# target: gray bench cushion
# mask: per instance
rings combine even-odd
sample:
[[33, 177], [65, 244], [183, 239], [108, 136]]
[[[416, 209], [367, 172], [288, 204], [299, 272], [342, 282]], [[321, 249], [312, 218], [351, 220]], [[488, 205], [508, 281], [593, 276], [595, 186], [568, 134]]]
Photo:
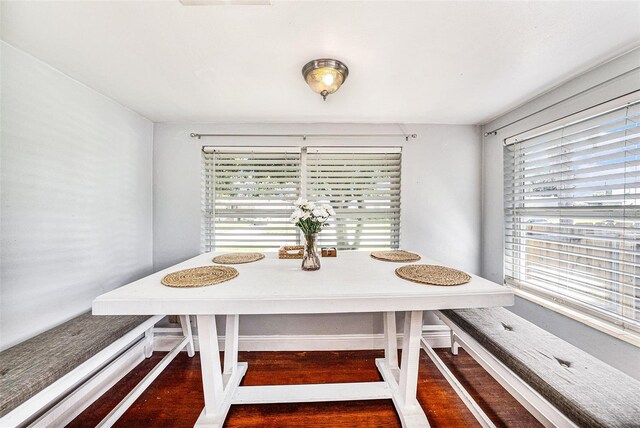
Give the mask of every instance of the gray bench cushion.
[[614, 427], [627, 428], [640, 426], [640, 382], [557, 337], [503, 308], [444, 310], [440, 312], [470, 335], [499, 360], [578, 425], [584, 427]]
[[92, 316], [91, 313], [86, 313], [19, 344], [0, 352], [0, 418], [69, 372], [148, 319], [148, 316]]

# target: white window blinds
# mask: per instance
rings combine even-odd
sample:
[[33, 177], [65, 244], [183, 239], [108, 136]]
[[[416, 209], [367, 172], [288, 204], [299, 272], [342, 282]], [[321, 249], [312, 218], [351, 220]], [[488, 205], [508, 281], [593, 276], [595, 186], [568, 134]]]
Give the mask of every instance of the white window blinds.
[[640, 103], [636, 101], [571, 123], [569, 119], [561, 126], [538, 135], [523, 139], [504, 147], [505, 173], [505, 277], [508, 284], [535, 294], [621, 329], [640, 333], [639, 301], [640, 295], [640, 207], [638, 203], [638, 190], [640, 186]]
[[222, 251], [255, 248], [277, 248], [282, 245], [295, 245], [298, 239], [296, 228], [289, 221], [293, 203], [297, 199], [300, 189], [300, 150], [290, 151], [282, 150], [278, 152], [241, 151], [235, 152], [215, 151], [205, 148], [203, 152], [203, 220], [202, 235], [204, 251]]
[[400, 204], [401, 152], [397, 151], [393, 152], [389, 149], [378, 153], [357, 151], [357, 149], [340, 151], [333, 149], [308, 148], [306, 160], [307, 199], [331, 204], [336, 212], [336, 217], [319, 236], [319, 244], [325, 246], [335, 246], [339, 249], [394, 249], [399, 247], [400, 223]]
[[336, 247], [341, 250], [350, 249], [383, 249], [398, 248], [400, 231], [400, 189], [401, 155], [399, 148], [293, 148], [217, 149], [205, 147], [203, 151], [202, 251], [225, 251], [273, 248], [301, 243], [302, 238], [297, 228], [288, 221], [295, 201], [299, 196], [321, 203], [330, 203], [335, 209], [336, 215], [320, 235], [319, 245]]

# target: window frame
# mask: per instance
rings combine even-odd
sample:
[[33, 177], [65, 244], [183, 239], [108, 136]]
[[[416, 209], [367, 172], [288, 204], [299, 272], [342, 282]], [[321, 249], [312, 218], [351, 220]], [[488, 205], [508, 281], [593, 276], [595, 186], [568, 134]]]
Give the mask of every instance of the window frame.
[[[503, 272], [504, 284], [509, 287], [520, 297], [566, 316], [626, 342], [640, 346], [640, 332], [637, 326], [630, 326], [625, 323], [605, 315], [600, 311], [590, 309], [584, 304], [577, 303], [567, 296], [522, 283], [508, 274], [507, 240], [509, 228], [514, 222], [507, 221], [507, 193], [503, 192], [503, 200], [505, 217], [503, 223]], [[504, 154], [507, 146], [526, 141], [585, 121], [633, 105], [637, 105], [640, 100], [640, 93], [634, 93], [581, 110], [530, 130], [503, 139]], [[507, 184], [507, 171], [506, 164], [503, 173], [503, 186]]]
[[[237, 249], [247, 250], [252, 247], [254, 251], [271, 248], [271, 246], [251, 245], [243, 245], [238, 243], [244, 241], [244, 236], [238, 235], [237, 244], [219, 245], [216, 251], [216, 236], [217, 228], [216, 223], [217, 209], [218, 181], [229, 181], [221, 177], [216, 176], [217, 170], [216, 156], [221, 156], [223, 162], [230, 163], [233, 156], [250, 156], [273, 155], [273, 159], [285, 159], [289, 158], [297, 164], [297, 175], [293, 180], [283, 179], [279, 182], [267, 183], [263, 182], [250, 186], [246, 186], [247, 190], [253, 187], [254, 191], [265, 192], [265, 187], [271, 187], [274, 183], [278, 189], [293, 187], [285, 182], [293, 181], [297, 190], [295, 197], [289, 197], [284, 200], [293, 204], [300, 190], [300, 179], [301, 169], [299, 148], [293, 147], [223, 147], [203, 146], [201, 156], [202, 167], [201, 200], [201, 252], [218, 251], [233, 251]], [[230, 209], [226, 209], [230, 217], [242, 218], [242, 213], [248, 218], [259, 219], [258, 214], [265, 214], [265, 218], [276, 218], [281, 220], [282, 226], [278, 227], [272, 222], [264, 224], [270, 226], [275, 225], [273, 229], [285, 230], [278, 234], [284, 238], [276, 238], [285, 245], [291, 245], [299, 242], [299, 235], [296, 231], [294, 240], [287, 240], [284, 236], [292, 233], [284, 229], [294, 229], [287, 220], [290, 214], [289, 210], [282, 209], [275, 211], [271, 208], [262, 212], [258, 209], [253, 209], [251, 201], [245, 205], [238, 203], [234, 204], [243, 206], [240, 213], [234, 213]], [[212, 187], [206, 186], [209, 179], [215, 182]], [[213, 174], [207, 168], [208, 164], [212, 166]], [[232, 170], [227, 170], [225, 174], [230, 175]], [[235, 205], [230, 202], [225, 205]], [[237, 170], [242, 172], [244, 167]], [[238, 229], [237, 226], [229, 229]], [[257, 162], [253, 158], [251, 162]], [[266, 168], [260, 165], [260, 169]]]
[[[286, 153], [299, 155], [298, 196], [306, 198], [312, 184], [314, 184], [308, 176], [307, 160], [310, 156], [309, 152], [317, 153], [342, 154], [386, 154], [399, 156], [397, 198], [397, 224], [392, 222], [389, 233], [390, 249], [399, 248], [400, 242], [401, 207], [402, 146], [348, 146], [326, 145], [312, 145], [288, 146], [202, 146], [201, 160], [202, 164], [201, 205], [201, 251], [224, 251], [229, 247], [216, 248], [215, 232], [216, 228], [215, 189], [207, 188], [206, 155], [215, 155], [216, 152], [224, 154], [235, 153], [235, 154], [252, 153], [282, 154]], [[296, 227], [297, 235], [296, 243], [301, 244], [303, 240], [302, 234]], [[360, 245], [355, 250], [367, 250], [366, 246]], [[278, 249], [276, 247], [265, 247], [264, 250]], [[244, 250], [248, 248], [237, 246], [238, 250]], [[335, 224], [335, 220], [330, 220], [331, 227]], [[292, 244], [283, 241], [282, 244]], [[207, 212], [211, 212], [209, 219]], [[375, 248], [388, 248], [380, 246]], [[213, 190], [213, 197], [210, 195]], [[316, 200], [311, 196], [311, 200]], [[293, 203], [291, 209], [293, 212]]]

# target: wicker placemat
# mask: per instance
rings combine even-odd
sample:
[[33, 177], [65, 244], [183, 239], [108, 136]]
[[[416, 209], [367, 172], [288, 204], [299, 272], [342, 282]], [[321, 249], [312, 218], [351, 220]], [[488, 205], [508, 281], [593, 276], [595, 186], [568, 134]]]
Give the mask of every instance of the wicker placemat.
[[375, 251], [371, 253], [371, 257], [377, 260], [393, 262], [413, 262], [418, 261], [422, 258], [419, 255], [408, 251], [400, 250], [395, 250], [391, 251]]
[[265, 254], [254, 252], [249, 252], [245, 253], [239, 252], [241, 253], [229, 253], [217, 256], [212, 259], [213, 263], [224, 264], [238, 264], [249, 263], [257, 261], [265, 258]]
[[395, 269], [396, 274], [401, 278], [411, 281], [424, 284], [445, 286], [458, 285], [470, 282], [471, 276], [459, 270], [436, 265], [406, 265]]
[[198, 287], [217, 284], [235, 278], [239, 274], [236, 268], [224, 266], [203, 266], [179, 271], [168, 274], [161, 280], [162, 284], [172, 287]]

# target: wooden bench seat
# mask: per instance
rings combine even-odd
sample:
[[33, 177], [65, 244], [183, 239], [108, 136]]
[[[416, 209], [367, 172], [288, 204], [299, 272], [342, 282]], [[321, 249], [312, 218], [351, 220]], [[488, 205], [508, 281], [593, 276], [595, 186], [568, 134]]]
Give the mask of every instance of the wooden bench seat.
[[465, 332], [478, 344], [492, 355], [575, 424], [582, 427], [627, 428], [640, 425], [640, 382], [502, 307], [482, 309], [443, 310], [439, 312], [440, 318], [453, 329], [453, 341], [459, 341], [473, 348], [470, 340], [457, 340]]
[[117, 316], [99, 317], [86, 313], [10, 348], [0, 353], [0, 417], [4, 416], [12, 410], [82, 364], [149, 318], [145, 316]]

